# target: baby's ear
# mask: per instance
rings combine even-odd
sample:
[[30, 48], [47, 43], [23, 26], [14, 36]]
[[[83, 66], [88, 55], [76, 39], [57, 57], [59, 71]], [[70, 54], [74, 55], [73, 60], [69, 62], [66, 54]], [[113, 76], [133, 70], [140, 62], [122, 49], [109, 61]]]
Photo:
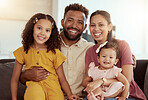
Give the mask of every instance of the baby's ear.
[[115, 65], [118, 63], [119, 59], [117, 58], [115, 61]]
[[100, 58], [101, 57], [97, 56], [97, 59], [100, 64]]

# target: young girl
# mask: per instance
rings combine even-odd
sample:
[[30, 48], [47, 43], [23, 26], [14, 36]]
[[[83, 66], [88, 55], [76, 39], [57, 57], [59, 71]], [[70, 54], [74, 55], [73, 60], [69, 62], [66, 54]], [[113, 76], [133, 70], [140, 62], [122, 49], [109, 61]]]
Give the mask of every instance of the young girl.
[[68, 82], [67, 82], [65, 77], [63, 71], [62, 63], [64, 62], [66, 58], [65, 57], [60, 51], [61, 42], [56, 24], [54, 20], [50, 15], [46, 15], [41, 13], [37, 13], [39, 14], [36, 14], [28, 21], [22, 34], [22, 42], [23, 46], [14, 51], [14, 55], [16, 58], [15, 65], [11, 81], [11, 86], [12, 100], [17, 100], [17, 95], [18, 83], [21, 71], [22, 71], [23, 65], [25, 65], [25, 70], [31, 69], [32, 68], [36, 66], [45, 68], [49, 73], [49, 75], [46, 79], [39, 82], [28, 81], [26, 82], [27, 88], [25, 92], [24, 99], [27, 100], [64, 100], [64, 97], [62, 92], [61, 87], [67, 95], [70, 100], [71, 100], [78, 97], [76, 95], [72, 95]]
[[[108, 42], [107, 41], [102, 44], [97, 48], [96, 53], [98, 53], [98, 61], [100, 64], [99, 66], [95, 66], [94, 62], [91, 62], [88, 70], [87, 75], [84, 79], [82, 83], [82, 85], [86, 82], [88, 82], [85, 80], [92, 80], [94, 81], [100, 78], [101, 80], [102, 78], [102, 84], [97, 84], [94, 89], [95, 90], [90, 91], [89, 86], [84, 89], [84, 90], [88, 92], [87, 98], [89, 99], [87, 100], [103, 100], [105, 98], [110, 98], [115, 97], [119, 99], [120, 100], [124, 100], [128, 97], [129, 85], [129, 84], [126, 78], [123, 74], [121, 74], [122, 69], [115, 66], [117, 64], [119, 55], [119, 51], [118, 47], [117, 42], [114, 38], [112, 41]], [[107, 80], [106, 81], [106, 77], [107, 79], [111, 78], [115, 78], [120, 82], [113, 82], [107, 86], [104, 85]], [[119, 93], [123, 92], [122, 93], [122, 94]], [[89, 85], [91, 85], [90, 83]]]

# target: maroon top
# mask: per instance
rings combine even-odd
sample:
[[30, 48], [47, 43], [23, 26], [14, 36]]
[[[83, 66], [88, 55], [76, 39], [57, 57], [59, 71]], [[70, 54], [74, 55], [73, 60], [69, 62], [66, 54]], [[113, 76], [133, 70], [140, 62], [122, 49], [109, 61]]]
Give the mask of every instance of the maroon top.
[[[132, 55], [130, 48], [127, 42], [123, 40], [118, 40], [119, 49], [120, 51], [119, 60], [117, 64], [117, 67], [121, 68], [123, 65], [132, 64], [133, 64]], [[140, 88], [139, 87], [134, 80], [133, 78], [130, 85], [130, 91], [129, 89], [130, 95], [128, 96], [139, 100], [147, 100], [144, 94]], [[99, 65], [99, 64], [97, 60], [97, 52], [96, 54], [97, 45], [95, 45], [91, 47], [87, 50], [85, 58], [85, 64], [87, 69], [89, 65], [91, 62], [94, 62], [96, 67], [97, 66]]]

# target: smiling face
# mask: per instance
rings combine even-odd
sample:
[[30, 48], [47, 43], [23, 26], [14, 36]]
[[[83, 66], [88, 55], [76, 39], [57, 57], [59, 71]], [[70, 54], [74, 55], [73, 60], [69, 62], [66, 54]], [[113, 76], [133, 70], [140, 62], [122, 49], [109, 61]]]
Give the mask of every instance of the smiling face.
[[49, 38], [51, 34], [52, 28], [52, 24], [49, 20], [45, 19], [41, 19], [34, 25], [34, 29], [32, 30], [34, 30], [33, 34], [34, 40], [34, 45], [37, 46], [45, 46], [45, 43]]
[[80, 36], [81, 36], [83, 31], [85, 30], [86, 26], [85, 21], [86, 19], [84, 13], [83, 13], [80, 11], [69, 10], [66, 14], [64, 19], [61, 20], [61, 24], [62, 24], [65, 37], [69, 40], [75, 41], [79, 40]]
[[98, 62], [100, 63], [100, 67], [98, 68], [103, 69], [107, 69], [112, 68], [115, 64], [116, 66], [116, 64], [118, 61], [117, 57], [116, 52], [114, 49], [110, 48], [102, 48], [100, 52], [100, 56], [98, 58]]
[[90, 21], [90, 32], [92, 36], [94, 39], [95, 40], [99, 43], [102, 43], [106, 41], [107, 39], [108, 32], [111, 31], [112, 27], [112, 26], [111, 22], [110, 25], [107, 21], [102, 15], [98, 14], [93, 16], [92, 17]]

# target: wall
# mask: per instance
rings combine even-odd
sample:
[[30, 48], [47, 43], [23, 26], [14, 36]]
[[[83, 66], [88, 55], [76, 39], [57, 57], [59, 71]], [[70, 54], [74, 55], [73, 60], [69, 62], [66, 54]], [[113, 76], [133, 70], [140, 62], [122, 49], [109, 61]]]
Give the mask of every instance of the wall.
[[12, 52], [21, 45], [21, 34], [27, 21], [33, 14], [41, 12], [40, 13], [52, 14], [52, 0], [17, 0], [0, 0], [0, 59], [9, 58], [13, 58], [13, 56]]
[[[126, 40], [129, 44], [131, 48], [132, 52], [133, 52], [137, 59], [148, 59], [148, 28], [145, 27], [148, 27], [148, 20], [146, 16], [148, 16], [148, 4], [148, 0], [67, 0], [59, 0], [58, 5], [58, 11], [59, 15], [58, 16], [58, 20], [61, 20], [63, 17], [64, 10], [65, 6], [66, 6], [71, 3], [79, 3], [83, 5], [89, 9], [90, 13], [90, 14], [96, 10], [104, 10], [108, 11], [111, 15], [112, 23], [116, 26], [116, 30], [114, 33], [117, 39]], [[59, 27], [61, 27], [60, 23], [58, 23]], [[87, 23], [89, 24], [89, 18]], [[87, 28], [89, 31], [88, 27]]]
[[[111, 15], [112, 21], [114, 26], [115, 25], [117, 30], [113, 33], [116, 35], [116, 38], [122, 39], [127, 41], [129, 44], [133, 53], [135, 54], [136, 58], [140, 59], [145, 58], [143, 59], [148, 59], [148, 18], [148, 6], [148, 0], [32, 0], [28, 1], [24, 0], [0, 0], [0, 59], [3, 58], [13, 58], [12, 52], [21, 45], [21, 34], [24, 27], [28, 19], [34, 14], [38, 12], [41, 12], [51, 14], [55, 19], [59, 28], [61, 28], [61, 24], [60, 22], [63, 17], [64, 11], [65, 6], [66, 6], [71, 3], [78, 3], [82, 4], [88, 8], [90, 14], [96, 10], [99, 9], [108, 11]], [[88, 18], [87, 24], [89, 25], [89, 20]], [[89, 30], [88, 28], [87, 26], [87, 30]]]

